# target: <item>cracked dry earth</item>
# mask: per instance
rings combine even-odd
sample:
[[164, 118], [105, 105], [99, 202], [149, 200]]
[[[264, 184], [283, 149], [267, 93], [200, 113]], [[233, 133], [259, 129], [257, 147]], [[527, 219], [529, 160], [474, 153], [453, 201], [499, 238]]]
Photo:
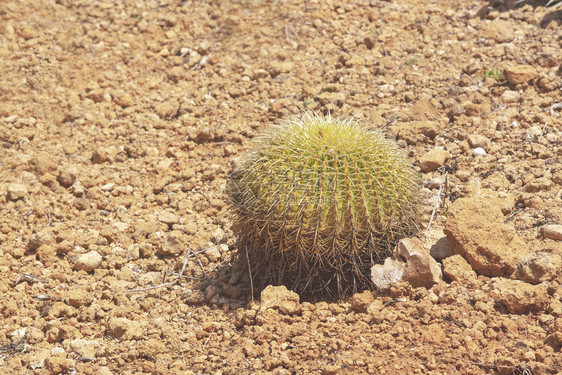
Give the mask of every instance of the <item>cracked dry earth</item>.
[[[536, 4], [516, 5], [509, 1], [439, 0], [420, 2], [411, 0], [346, 2], [311, 0], [276, 1], [84, 0], [3, 0], [0, 4], [0, 368], [1, 374], [556, 374], [562, 372], [562, 210], [561, 11]], [[440, 203], [429, 230], [419, 233], [425, 248], [435, 250], [444, 279], [428, 289], [397, 283], [387, 292], [367, 291], [340, 301], [304, 301], [281, 287], [270, 287], [252, 301], [248, 276], [234, 272], [231, 265], [235, 249], [224, 189], [233, 158], [251, 149], [253, 137], [270, 124], [306, 110], [359, 119], [369, 126], [380, 127], [401, 146], [418, 169], [427, 196], [421, 226], [426, 228], [437, 199]], [[467, 237], [494, 252], [496, 240], [527, 259], [493, 272], [457, 249], [453, 241]], [[488, 209], [469, 210], [480, 203]]]

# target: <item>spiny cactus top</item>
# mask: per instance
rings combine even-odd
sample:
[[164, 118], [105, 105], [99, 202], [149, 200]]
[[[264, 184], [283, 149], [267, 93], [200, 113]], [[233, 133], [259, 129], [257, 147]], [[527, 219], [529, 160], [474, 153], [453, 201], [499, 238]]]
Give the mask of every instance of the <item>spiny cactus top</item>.
[[260, 139], [257, 148], [238, 160], [231, 175], [228, 188], [235, 216], [233, 228], [238, 237], [238, 248], [243, 260], [249, 259], [252, 277], [262, 284], [284, 284], [300, 292], [321, 290], [329, 294], [339, 295], [356, 289], [365, 282], [365, 274], [373, 262], [379, 262], [389, 255], [396, 240], [415, 231], [419, 209], [419, 188], [414, 170], [395, 143], [385, 138], [380, 131], [368, 129], [352, 119], [342, 120], [305, 114], [300, 118], [295, 118], [270, 128]]

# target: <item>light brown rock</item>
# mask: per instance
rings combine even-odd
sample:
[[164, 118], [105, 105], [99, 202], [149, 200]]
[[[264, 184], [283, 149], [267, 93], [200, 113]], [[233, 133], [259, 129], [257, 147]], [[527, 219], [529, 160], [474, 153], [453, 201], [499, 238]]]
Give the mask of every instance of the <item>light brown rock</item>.
[[560, 79], [554, 74], [547, 74], [539, 78], [537, 83], [540, 88], [546, 92], [554, 91], [555, 90], [559, 87], [560, 83]]
[[292, 291], [290, 291], [284, 286], [275, 286], [269, 285], [261, 292], [260, 301], [260, 313], [268, 309], [278, 309], [281, 313], [291, 315], [299, 312], [301, 308], [300, 305], [300, 298], [298, 294]]
[[178, 216], [171, 212], [167, 211], [163, 211], [159, 213], [158, 218], [159, 221], [166, 224], [171, 225], [175, 224], [179, 222], [179, 220]]
[[86, 306], [92, 303], [93, 299], [93, 295], [85, 290], [81, 289], [75, 289], [67, 292], [66, 297], [67, 302], [69, 306], [77, 307]]
[[392, 258], [386, 258], [384, 264], [374, 265], [371, 269], [371, 279], [375, 285], [379, 290], [388, 290], [394, 285], [400, 282], [407, 282], [413, 287], [422, 287], [429, 288], [440, 281], [442, 277], [442, 272], [439, 266], [433, 257], [424, 249], [420, 240], [416, 238], [408, 238], [400, 240], [394, 252]]
[[546, 252], [534, 252], [529, 254], [528, 254], [520, 261], [514, 274], [517, 279], [530, 283], [536, 284], [554, 279], [562, 269], [562, 255], [554, 252], [550, 253]]
[[420, 169], [424, 172], [431, 172], [444, 165], [447, 160], [449, 159], [450, 155], [448, 151], [441, 149], [436, 148], [429, 151], [423, 155], [420, 159], [419, 163]]
[[100, 147], [93, 152], [92, 159], [93, 163], [98, 164], [100, 164], [106, 162], [114, 162], [117, 155], [117, 151], [116, 150], [112, 148]]
[[31, 250], [35, 250], [42, 246], [44, 246], [50, 244], [54, 242], [54, 237], [51, 231], [49, 230], [43, 230], [37, 232], [33, 234], [29, 240], [28, 244], [28, 248]]
[[35, 344], [39, 343], [44, 340], [45, 336], [45, 334], [39, 329], [32, 326], [30, 326], [26, 328], [25, 337], [27, 343], [31, 344]]
[[461, 255], [457, 254], [442, 260], [444, 273], [451, 281], [456, 281], [462, 285], [470, 284], [472, 282], [476, 280], [477, 276], [476, 274], [468, 262], [461, 256]]
[[552, 347], [555, 351], [559, 351], [562, 347], [562, 331], [557, 331], [553, 333], [546, 337], [545, 342], [548, 345]]
[[110, 336], [120, 339], [126, 340], [135, 339], [141, 339], [144, 335], [144, 331], [142, 325], [138, 322], [125, 318], [111, 318], [107, 324], [107, 331]]
[[92, 271], [100, 266], [103, 260], [102, 256], [96, 251], [91, 251], [81, 255], [77, 259], [75, 265], [74, 263], [74, 268], [78, 270], [84, 270], [88, 272]]
[[489, 189], [481, 189], [476, 192], [476, 197], [486, 200], [493, 200], [495, 205], [499, 207], [503, 215], [509, 215], [514, 211], [518, 198], [512, 193], [499, 192]]
[[392, 129], [396, 134], [399, 139], [404, 139], [409, 144], [420, 143], [424, 141], [424, 138], [430, 139], [434, 139], [438, 135], [440, 131], [438, 122], [434, 121], [410, 121], [408, 122], [400, 122], [395, 125]]
[[220, 260], [222, 256], [218, 246], [210, 246], [206, 252], [205, 250], [205, 257], [211, 262], [216, 262]]
[[538, 72], [533, 66], [527, 65], [518, 65], [516, 66], [510, 66], [505, 68], [504, 73], [509, 83], [514, 84], [519, 84], [526, 83], [532, 80], [538, 76]]
[[60, 172], [57, 178], [60, 184], [66, 187], [73, 185], [76, 180], [77, 176], [79, 172], [77, 166], [73, 165], [66, 165]]
[[472, 134], [467, 137], [467, 140], [469, 144], [472, 148], [476, 148], [480, 147], [484, 149], [488, 149], [490, 145], [490, 142], [488, 138], [482, 135], [476, 134]]
[[501, 98], [502, 102], [507, 103], [512, 103], [517, 102], [521, 99], [521, 95], [519, 92], [511, 90], [506, 90], [501, 96]]
[[554, 225], [545, 225], [541, 227], [540, 232], [544, 238], [550, 239], [558, 241], [562, 241], [562, 225], [556, 225], [552, 224]]
[[351, 300], [351, 307], [356, 310], [362, 312], [366, 312], [369, 306], [374, 302], [374, 298], [372, 292], [367, 290], [365, 292], [359, 293], [354, 294]]
[[439, 324], [434, 323], [425, 327], [422, 333], [421, 338], [424, 342], [436, 344], [442, 343], [446, 339], [447, 335], [443, 329]]
[[525, 185], [524, 188], [526, 192], [536, 192], [544, 190], [548, 190], [552, 185], [552, 181], [549, 179], [545, 177], [541, 177], [533, 180]]
[[287, 73], [294, 69], [295, 65], [296, 64], [292, 61], [281, 61], [275, 60], [270, 63], [269, 71], [269, 75], [270, 73], [271, 77], [275, 77], [280, 74], [283, 73]]
[[116, 104], [124, 108], [129, 107], [135, 104], [133, 97], [130, 94], [126, 93], [120, 93], [120, 94], [116, 96], [115, 101]]
[[454, 253], [462, 255], [477, 273], [487, 276], [508, 276], [514, 271], [520, 261], [528, 252], [528, 247], [515, 232], [513, 228], [504, 223], [504, 217], [499, 207], [498, 202], [492, 199], [472, 198], [461, 198], [456, 200], [450, 208], [444, 231], [452, 247]]
[[26, 186], [21, 184], [15, 183], [11, 183], [13, 184], [8, 185], [7, 192], [7, 197], [6, 195], [7, 200], [14, 201], [19, 199], [23, 199], [28, 194], [28, 190]]
[[90, 358], [95, 358], [98, 350], [104, 346], [97, 340], [75, 339], [69, 343], [71, 350], [79, 355], [83, 357]]
[[491, 284], [491, 295], [493, 299], [505, 305], [509, 312], [515, 314], [525, 314], [531, 312], [539, 312], [544, 310], [548, 302], [548, 294], [546, 288], [541, 285], [532, 285], [518, 280], [514, 280], [503, 278], [495, 278]]
[[50, 374], [57, 374], [68, 373], [72, 365], [72, 361], [64, 356], [51, 356], [46, 359], [44, 363], [46, 368]]
[[404, 260], [406, 264], [402, 280], [408, 282], [413, 288], [420, 287], [429, 288], [442, 280], [442, 273], [441, 269], [437, 263], [423, 247], [421, 241], [416, 238], [407, 238], [399, 241], [395, 254], [395, 259]]
[[181, 254], [185, 249], [185, 236], [183, 232], [176, 230], [172, 230], [168, 235], [162, 246], [158, 248], [157, 252], [159, 255], [172, 256], [176, 256]]
[[511, 23], [507, 21], [498, 19], [493, 21], [486, 27], [484, 29], [482, 33], [482, 37], [496, 41], [498, 43], [506, 43], [512, 41], [514, 38], [514, 29]]

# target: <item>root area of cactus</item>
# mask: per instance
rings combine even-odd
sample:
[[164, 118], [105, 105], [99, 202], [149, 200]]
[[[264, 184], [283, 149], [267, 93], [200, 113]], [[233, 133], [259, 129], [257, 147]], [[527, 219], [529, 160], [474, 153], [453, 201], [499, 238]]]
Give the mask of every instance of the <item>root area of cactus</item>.
[[370, 129], [351, 119], [344, 120], [307, 114], [270, 127], [260, 138], [256, 148], [236, 161], [227, 186], [233, 213], [233, 230], [237, 237], [238, 261], [241, 267], [248, 267], [254, 286], [260, 289], [270, 284], [283, 285], [301, 294], [343, 296], [370, 286], [369, 271], [373, 263], [379, 263], [390, 255], [395, 244], [400, 238], [410, 236], [417, 230], [420, 190], [415, 171], [395, 142], [385, 138], [381, 131]]

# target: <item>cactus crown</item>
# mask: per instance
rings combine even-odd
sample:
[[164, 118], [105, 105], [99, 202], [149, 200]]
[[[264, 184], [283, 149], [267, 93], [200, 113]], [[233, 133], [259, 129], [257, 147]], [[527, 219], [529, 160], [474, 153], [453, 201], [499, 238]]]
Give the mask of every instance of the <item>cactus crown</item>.
[[312, 292], [320, 290], [328, 294], [339, 295], [355, 290], [366, 281], [365, 272], [373, 263], [381, 261], [390, 254], [396, 240], [415, 231], [418, 214], [419, 190], [414, 170], [394, 143], [386, 139], [380, 131], [367, 129], [352, 119], [342, 120], [305, 114], [300, 118], [294, 118], [271, 128], [262, 136], [255, 150], [237, 160], [228, 185], [234, 214], [233, 230], [238, 235], [238, 248], [243, 261], [250, 260], [251, 275], [264, 286], [268, 283], [285, 284], [300, 292]]

